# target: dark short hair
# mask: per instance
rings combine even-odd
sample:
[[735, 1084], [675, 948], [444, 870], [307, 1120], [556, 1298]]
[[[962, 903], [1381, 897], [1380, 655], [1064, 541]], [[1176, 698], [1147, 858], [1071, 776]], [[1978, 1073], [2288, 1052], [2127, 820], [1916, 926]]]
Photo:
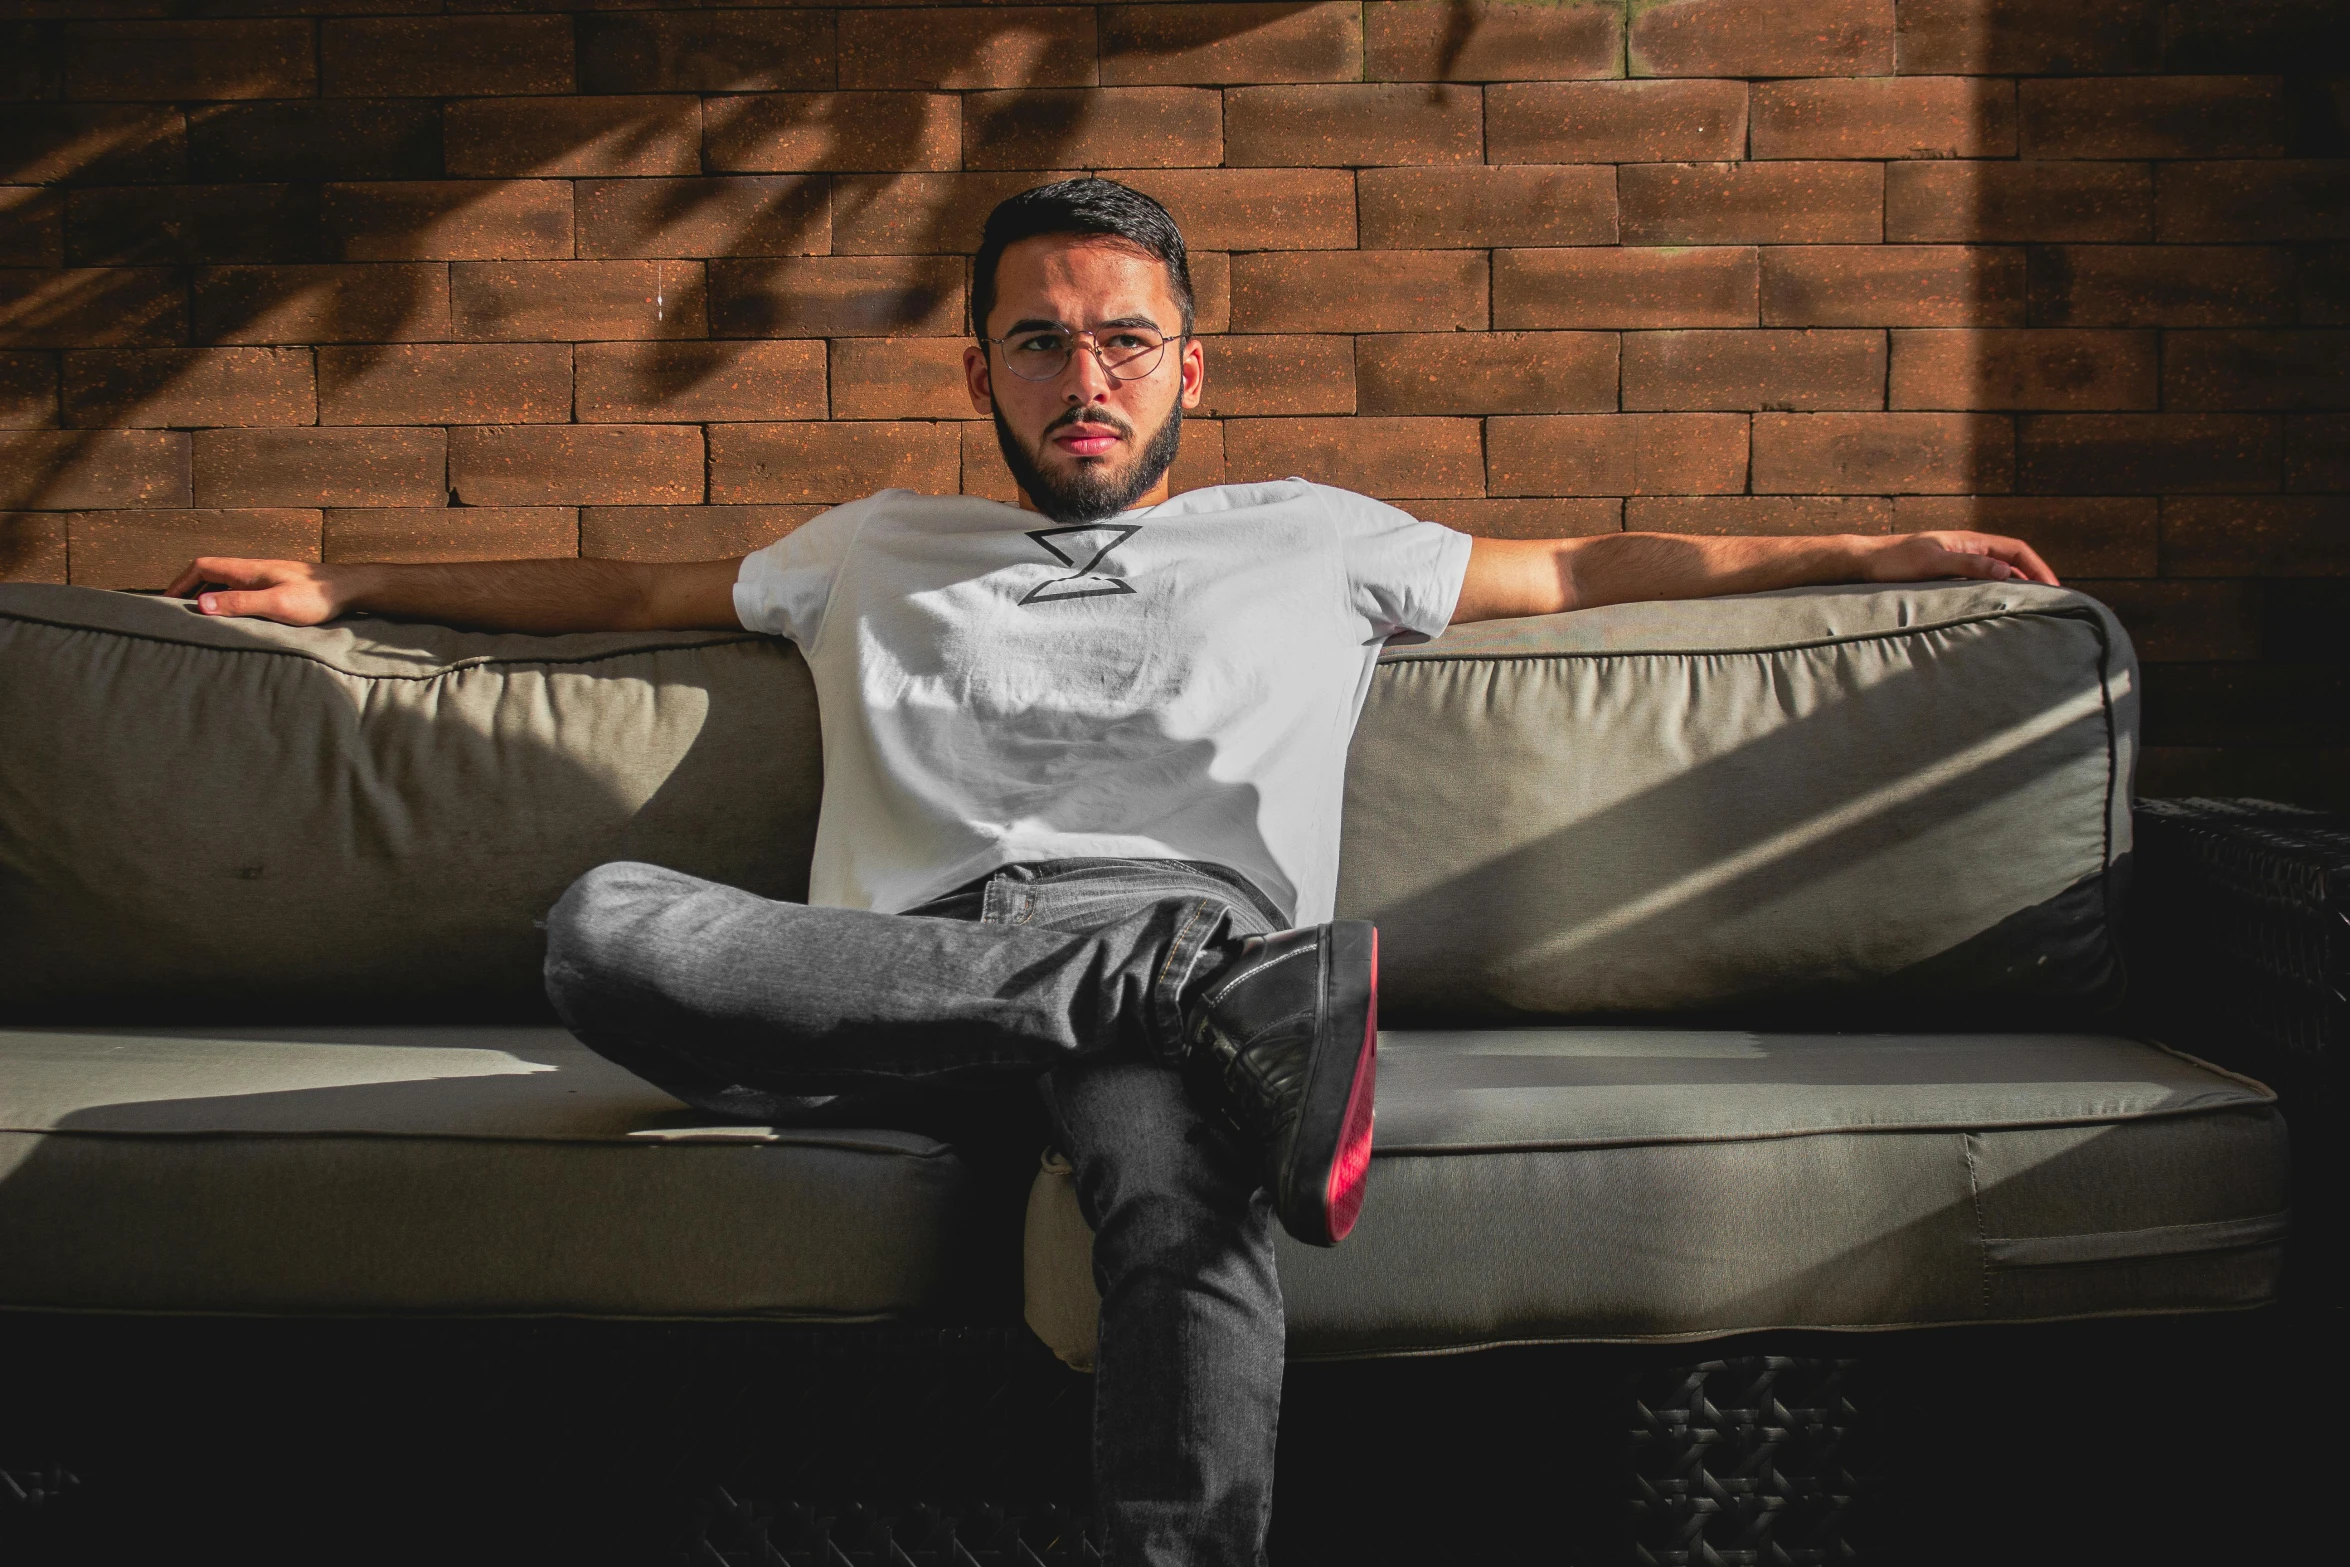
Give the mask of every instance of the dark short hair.
[[1194, 297], [1184, 240], [1173, 218], [1157, 200], [1118, 182], [1098, 177], [1081, 177], [1034, 187], [1003, 200], [989, 214], [975, 258], [970, 296], [970, 319], [973, 335], [983, 339], [996, 295], [996, 275], [1003, 252], [1014, 243], [1034, 237], [1061, 234], [1112, 237], [1162, 261], [1181, 314], [1183, 336], [1190, 337], [1194, 323]]

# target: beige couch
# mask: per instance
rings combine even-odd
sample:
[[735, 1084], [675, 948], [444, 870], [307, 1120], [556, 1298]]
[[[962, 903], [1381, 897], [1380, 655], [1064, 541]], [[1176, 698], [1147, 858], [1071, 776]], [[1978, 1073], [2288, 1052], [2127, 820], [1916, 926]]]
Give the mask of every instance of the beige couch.
[[[1803, 591], [1484, 625], [1386, 655], [1352, 751], [1341, 908], [1380, 923], [1386, 964], [1378, 1149], [1364, 1222], [1345, 1248], [1280, 1254], [1297, 1354], [1354, 1357], [1529, 1341], [1694, 1339], [1766, 1327], [1886, 1328], [2242, 1308], [2274, 1295], [2288, 1209], [2284, 1125], [2266, 1088], [2114, 1028], [2136, 706], [2131, 650], [2109, 613], [2080, 594], [2010, 584]], [[991, 1310], [971, 1244], [1013, 1245], [1016, 1198], [922, 1130], [715, 1125], [576, 1046], [543, 1012], [534, 921], [574, 875], [607, 858], [650, 859], [787, 898], [801, 893], [821, 774], [813, 694], [789, 645], [744, 635], [492, 636], [372, 619], [307, 630], [202, 618], [172, 600], [20, 584], [0, 599], [0, 1306], [34, 1310], [951, 1321]], [[1047, 1158], [1027, 1198], [1026, 1317], [1062, 1357], [1083, 1365], [1093, 1342], [1088, 1240], [1061, 1165]]]

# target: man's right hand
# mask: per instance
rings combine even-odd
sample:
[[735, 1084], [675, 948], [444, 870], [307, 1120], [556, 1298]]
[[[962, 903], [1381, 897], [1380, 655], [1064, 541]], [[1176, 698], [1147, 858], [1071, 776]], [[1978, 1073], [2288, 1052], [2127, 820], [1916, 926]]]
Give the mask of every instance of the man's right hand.
[[343, 613], [355, 595], [355, 586], [350, 580], [354, 571], [364, 572], [365, 567], [331, 567], [309, 562], [200, 556], [164, 590], [171, 597], [194, 597], [200, 610], [207, 615], [250, 616], [298, 626], [318, 625]]

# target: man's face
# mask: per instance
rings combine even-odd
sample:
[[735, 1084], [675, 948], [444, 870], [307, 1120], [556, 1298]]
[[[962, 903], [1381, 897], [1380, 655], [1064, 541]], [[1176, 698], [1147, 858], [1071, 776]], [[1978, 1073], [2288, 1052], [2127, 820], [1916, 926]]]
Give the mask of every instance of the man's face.
[[1204, 381], [1204, 357], [1197, 341], [1176, 341], [1183, 325], [1163, 263], [1123, 244], [1095, 237], [1041, 236], [1008, 246], [998, 266], [996, 299], [983, 331], [996, 340], [1054, 325], [1092, 332], [1108, 348], [1120, 327], [1150, 329], [1170, 342], [1151, 372], [1131, 380], [1116, 379], [1080, 341], [1066, 369], [1050, 380], [1028, 380], [1007, 369], [1002, 346], [965, 349], [966, 384], [975, 410], [993, 417], [1024, 506], [1066, 523], [1090, 521], [1165, 498], [1182, 408], [1198, 406]]

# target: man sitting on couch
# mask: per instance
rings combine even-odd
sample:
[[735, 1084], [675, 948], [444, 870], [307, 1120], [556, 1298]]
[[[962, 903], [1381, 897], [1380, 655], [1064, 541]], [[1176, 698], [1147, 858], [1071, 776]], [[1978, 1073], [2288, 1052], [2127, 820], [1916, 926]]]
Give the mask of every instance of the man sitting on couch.
[[1472, 539], [1361, 496], [1297, 479], [1169, 494], [1184, 409], [1198, 405], [1205, 373], [1183, 240], [1163, 207], [1116, 182], [1079, 178], [1017, 194], [992, 213], [975, 261], [966, 385], [1020, 487], [1020, 506], [891, 490], [838, 507], [747, 558], [668, 566], [578, 559], [426, 566], [198, 559], [172, 587], [208, 612], [310, 624], [361, 610], [523, 632], [743, 626], [794, 640], [817, 683], [826, 769], [808, 906], [782, 903], [647, 864], [606, 864], [578, 880], [548, 917], [547, 985], [557, 1012], [585, 1043], [690, 1104], [760, 1121], [821, 1115], [829, 1098], [894, 1087], [1038, 1079], [1075, 1170], [1102, 1295], [1096, 1395], [1097, 1498], [1115, 1563], [1258, 1563], [1267, 1523], [1285, 1332], [1269, 1222], [1312, 1244], [1336, 1244], [1356, 1221], [1371, 1146], [1377, 933], [1333, 916], [1345, 753], [1380, 647], [1468, 621], [1819, 583], [1963, 577], [2055, 581], [2027, 544], [1960, 531], [1897, 537]]

